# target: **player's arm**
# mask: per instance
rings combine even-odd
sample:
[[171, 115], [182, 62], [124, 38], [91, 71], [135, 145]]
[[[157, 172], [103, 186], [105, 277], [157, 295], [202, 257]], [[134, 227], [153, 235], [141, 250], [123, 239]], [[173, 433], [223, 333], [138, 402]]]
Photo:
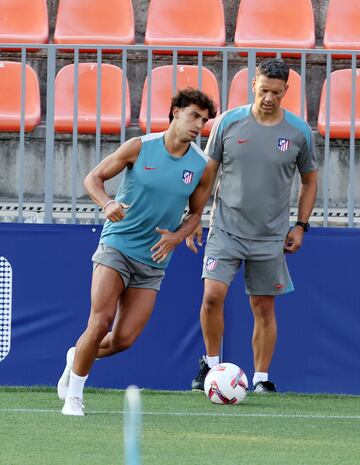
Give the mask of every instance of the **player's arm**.
[[210, 196], [216, 177], [219, 165], [219, 162], [210, 158], [198, 185], [189, 199], [189, 211], [184, 221], [177, 232], [181, 238], [180, 242], [193, 233], [200, 224], [203, 211]]
[[[210, 197], [219, 167], [220, 162], [212, 158], [210, 158], [202, 179], [190, 199], [189, 206], [189, 217], [191, 221], [189, 225], [190, 233], [186, 235], [186, 246], [196, 254], [198, 250], [195, 244], [195, 237], [198, 245], [202, 246], [202, 235], [201, 216], [204, 208]], [[190, 218], [192, 212], [191, 207], [193, 204], [194, 210], [193, 217]], [[197, 217], [198, 211], [200, 211], [200, 216]], [[195, 227], [192, 223], [196, 223]]]
[[90, 171], [84, 180], [84, 187], [89, 195], [96, 204], [103, 208], [107, 219], [114, 221], [120, 221], [125, 215], [124, 210], [127, 206], [112, 200], [106, 192], [104, 185], [105, 181], [112, 178], [122, 171], [127, 167], [131, 167], [136, 161], [141, 148], [141, 140], [138, 138], [134, 138], [127, 141], [111, 154], [109, 155]]
[[298, 209], [298, 221], [302, 222], [307, 223], [310, 217], [315, 203], [317, 191], [317, 186], [318, 182], [317, 171], [312, 171], [307, 173], [306, 173], [301, 176], [301, 184], [299, 200]]
[[202, 213], [211, 193], [218, 169], [219, 163], [212, 159], [209, 160], [201, 178], [197, 186], [189, 199], [189, 211], [181, 225], [175, 232], [171, 232], [165, 229], [157, 228], [157, 230], [162, 236], [159, 242], [152, 247], [150, 251], [153, 251], [152, 259], [158, 263], [164, 260], [170, 252], [186, 238], [193, 233], [200, 223]]
[[[307, 223], [311, 215], [315, 202], [317, 190], [317, 170], [314, 170], [301, 175], [301, 184], [298, 207], [298, 221], [300, 222]], [[301, 247], [303, 239], [304, 231], [303, 226], [294, 226], [288, 234], [285, 243], [285, 250], [289, 253], [294, 253]]]
[[[205, 153], [210, 157], [210, 161], [209, 161], [212, 179], [211, 180], [210, 192], [206, 192], [207, 198], [205, 204], [209, 198], [215, 181], [218, 168], [222, 160], [223, 154], [222, 129], [221, 123], [228, 112], [223, 112], [220, 116], [216, 118], [212, 127], [205, 150]], [[186, 245], [195, 253], [199, 252], [195, 244], [195, 238], [198, 245], [202, 247], [202, 226], [200, 221], [198, 225], [195, 231], [194, 231], [186, 237]]]

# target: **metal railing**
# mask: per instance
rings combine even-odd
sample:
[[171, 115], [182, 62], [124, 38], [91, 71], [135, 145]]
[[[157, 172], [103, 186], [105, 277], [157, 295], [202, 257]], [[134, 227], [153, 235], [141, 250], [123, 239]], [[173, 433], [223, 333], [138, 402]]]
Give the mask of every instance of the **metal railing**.
[[[252, 102], [253, 96], [251, 89], [252, 77], [255, 73], [257, 56], [273, 53], [278, 57], [296, 54], [300, 57], [293, 62], [300, 68], [301, 84], [300, 106], [301, 118], [305, 115], [307, 61], [309, 57], [321, 57], [326, 60], [326, 131], [324, 141], [324, 159], [322, 173], [322, 225], [328, 227], [331, 209], [329, 205], [330, 161], [330, 93], [331, 87], [332, 55], [339, 54], [339, 50], [309, 49], [242, 49], [235, 47], [177, 47], [136, 45], [128, 46], [118, 46], [86, 44], [77, 45], [33, 44], [1, 44], [0, 61], [4, 52], [16, 49], [21, 51], [22, 78], [21, 83], [21, 118], [19, 136], [18, 175], [18, 197], [17, 222], [24, 222], [25, 140], [25, 117], [26, 81], [25, 66], [29, 55], [26, 49], [31, 49], [31, 57], [35, 56], [33, 51], [41, 49], [46, 52], [47, 68], [46, 98], [45, 153], [44, 186], [44, 222], [51, 223], [54, 219], [54, 182], [55, 132], [54, 125], [55, 79], [57, 64], [57, 54], [66, 47], [66, 51], [72, 50], [74, 69], [74, 122], [72, 135], [71, 176], [71, 222], [76, 224], [78, 217], [77, 200], [78, 172], [77, 168], [79, 135], [77, 122], [79, 54], [80, 50], [94, 50], [92, 57], [96, 57], [97, 69], [97, 112], [95, 142], [95, 164], [99, 163], [101, 158], [101, 65], [104, 59], [103, 50], [110, 51], [112, 60], [119, 54], [123, 74], [122, 87], [121, 128], [119, 135], [119, 142], [124, 143], [128, 130], [125, 126], [126, 100], [126, 79], [128, 67], [129, 52], [141, 52], [146, 54], [148, 87], [147, 100], [147, 132], [150, 132], [151, 110], [151, 91], [152, 85], [151, 72], [154, 66], [154, 54], [158, 51], [166, 51], [171, 53], [171, 61], [174, 70], [172, 86], [174, 94], [177, 86], [176, 70], [180, 59], [180, 51], [195, 52], [191, 64], [198, 65], [198, 88], [202, 88], [202, 70], [208, 59], [206, 52], [216, 52], [220, 69], [220, 112], [227, 109], [229, 65], [229, 57], [239, 57], [239, 52], [248, 57], [237, 61], [242, 65], [245, 59], [248, 70], [248, 101]], [[352, 50], [345, 50], [340, 53], [351, 57], [352, 82], [352, 97], [349, 148], [349, 168], [346, 211], [347, 215], [347, 226], [352, 227], [358, 224], [358, 210], [360, 206], [356, 204], [354, 195], [355, 185], [355, 146], [356, 58], [360, 51]], [[98, 208], [94, 208], [93, 220], [96, 224], [101, 220]], [[91, 61], [88, 54], [85, 61]], [[215, 59], [211, 54], [210, 62]], [[201, 144], [200, 137], [196, 143]], [[141, 93], [141, 85], [137, 84]]]

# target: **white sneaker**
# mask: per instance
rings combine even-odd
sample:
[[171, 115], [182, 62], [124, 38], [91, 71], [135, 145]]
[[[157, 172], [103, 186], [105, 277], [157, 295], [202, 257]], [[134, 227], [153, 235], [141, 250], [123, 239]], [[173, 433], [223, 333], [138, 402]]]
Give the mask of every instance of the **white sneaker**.
[[73, 364], [74, 357], [75, 353], [75, 347], [71, 347], [67, 352], [66, 359], [66, 365], [64, 370], [58, 382], [57, 389], [58, 396], [60, 400], [65, 400], [68, 391], [70, 378], [70, 374]]
[[66, 397], [64, 405], [61, 411], [63, 415], [80, 416], [84, 416], [84, 406], [82, 402], [82, 399], [77, 397]]

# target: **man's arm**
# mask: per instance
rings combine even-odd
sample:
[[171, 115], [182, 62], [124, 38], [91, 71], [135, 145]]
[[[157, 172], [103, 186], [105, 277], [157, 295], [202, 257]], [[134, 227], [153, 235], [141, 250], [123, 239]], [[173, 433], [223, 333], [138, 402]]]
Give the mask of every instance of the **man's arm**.
[[188, 236], [191, 235], [200, 223], [202, 212], [210, 196], [219, 166], [218, 162], [210, 158], [201, 178], [197, 186], [189, 199], [189, 212], [179, 228], [173, 233], [167, 230], [157, 228], [157, 230], [162, 236], [159, 242], [150, 249], [153, 251], [152, 259], [157, 262], [163, 261], [170, 252]]
[[184, 221], [181, 225], [177, 232], [182, 241], [194, 231], [200, 223], [203, 210], [211, 194], [218, 170], [219, 164], [216, 160], [210, 158], [199, 183], [197, 187], [194, 191], [189, 200], [189, 212]]
[[127, 206], [116, 202], [111, 199], [106, 192], [104, 186], [105, 181], [112, 178], [122, 171], [128, 166], [132, 166], [136, 161], [141, 148], [141, 140], [138, 138], [134, 138], [127, 141], [123, 144], [114, 152], [101, 161], [97, 166], [90, 171], [84, 180], [84, 186], [87, 192], [94, 202], [102, 208], [106, 205], [105, 210], [105, 214], [108, 219], [112, 221], [120, 221], [125, 215], [124, 210]]
[[[305, 223], [307, 223], [309, 219], [314, 206], [317, 190], [317, 171], [312, 171], [301, 175], [301, 186], [298, 207], [298, 221]], [[294, 253], [301, 247], [304, 233], [304, 229], [300, 226], [294, 226], [288, 234], [285, 243], [285, 251], [289, 253]]]
[[317, 171], [311, 171], [301, 176], [301, 186], [299, 199], [298, 210], [298, 221], [302, 222], [307, 223], [311, 215], [315, 202], [317, 191]]

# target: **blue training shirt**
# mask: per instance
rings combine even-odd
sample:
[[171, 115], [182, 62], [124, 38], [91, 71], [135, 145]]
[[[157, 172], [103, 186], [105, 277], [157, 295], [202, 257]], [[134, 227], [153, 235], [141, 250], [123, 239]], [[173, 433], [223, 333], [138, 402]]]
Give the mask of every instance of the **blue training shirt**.
[[157, 227], [174, 232], [178, 229], [189, 198], [198, 184], [205, 168], [208, 158], [196, 144], [191, 142], [188, 151], [181, 157], [172, 156], [165, 148], [164, 139], [164, 132], [147, 134], [141, 137], [142, 145], [137, 159], [131, 169], [127, 168], [115, 198], [118, 201], [129, 205], [124, 219], [118, 222], [106, 221], [101, 235], [100, 242], [112, 247], [140, 262], [158, 268], [166, 268], [171, 257], [172, 253], [161, 263], [154, 262], [150, 256], [154, 253], [149, 250], [161, 239], [161, 235], [154, 229]]

